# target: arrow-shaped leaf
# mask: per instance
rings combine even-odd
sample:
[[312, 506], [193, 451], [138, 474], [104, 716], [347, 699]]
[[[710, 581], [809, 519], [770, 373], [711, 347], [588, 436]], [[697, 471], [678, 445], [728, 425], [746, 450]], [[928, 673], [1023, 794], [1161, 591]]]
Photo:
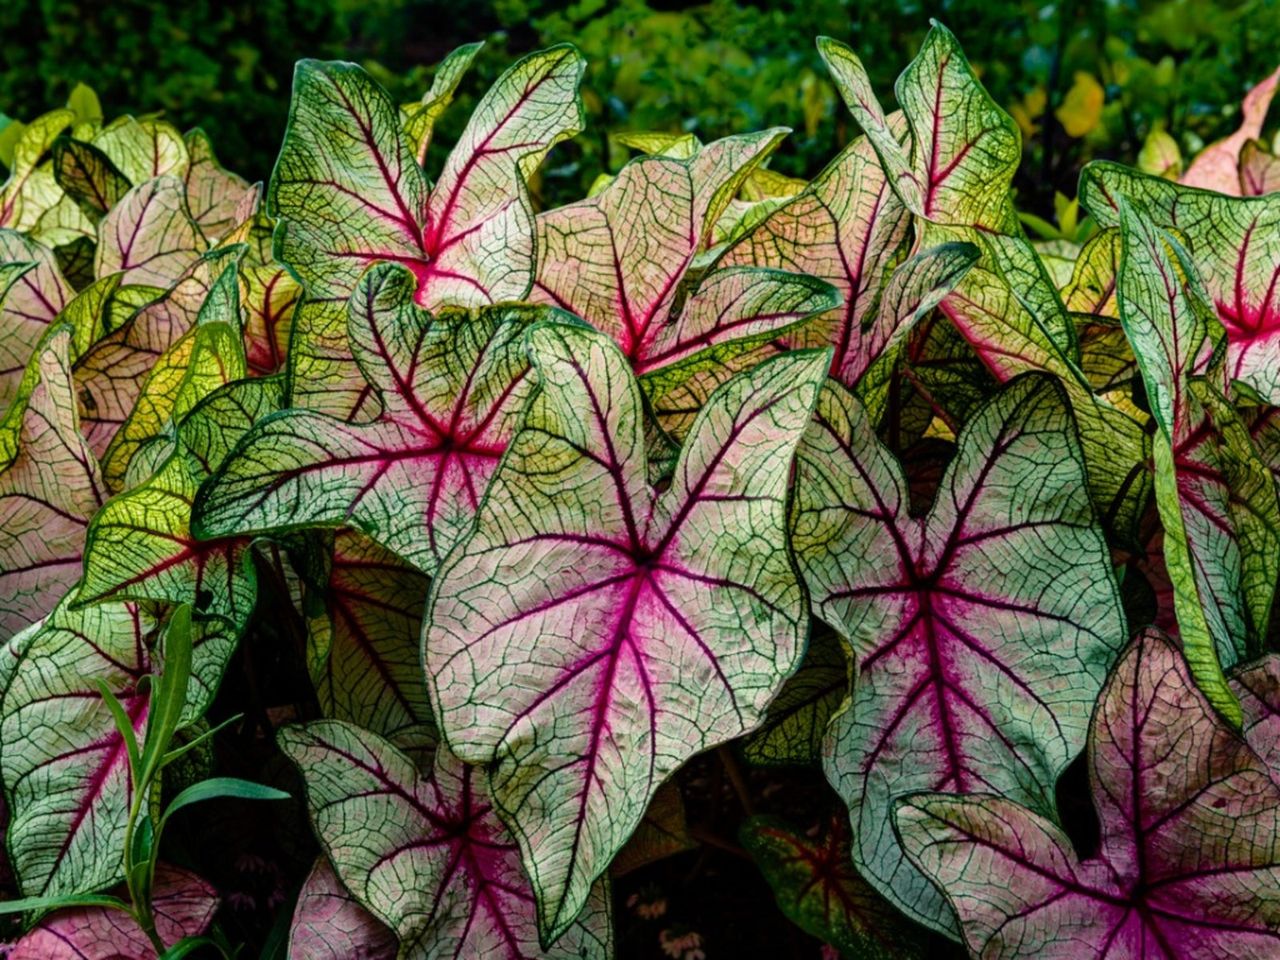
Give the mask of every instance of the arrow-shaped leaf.
[[571, 918], [554, 942], [540, 949], [534, 906], [515, 843], [495, 814], [480, 771], [439, 750], [431, 778], [422, 778], [408, 757], [377, 736], [338, 721], [321, 721], [302, 727], [287, 727], [278, 734], [279, 745], [304, 774], [313, 825], [339, 878], [362, 905], [398, 934], [402, 958], [453, 956], [571, 960], [609, 955], [611, 935], [607, 897], [599, 885], [593, 890], [582, 913]]
[[1018, 378], [971, 414], [929, 513], [923, 520], [910, 515], [906, 480], [897, 461], [878, 441], [858, 403], [840, 387], [828, 385], [798, 454], [792, 540], [817, 613], [852, 645], [857, 671], [851, 706], [832, 721], [824, 754], [828, 779], [850, 806], [855, 863], [870, 882], [916, 920], [953, 935], [957, 929], [942, 895], [905, 860], [889, 820], [894, 798], [918, 789], [997, 790], [1052, 816], [1056, 777], [1083, 744], [1088, 713], [1111, 660], [1124, 642], [1125, 624], [1105, 542], [1092, 516], [1075, 428], [1065, 397], [1052, 378], [1032, 375]]
[[379, 394], [384, 412], [371, 424], [352, 424], [312, 411], [291, 410], [269, 418], [244, 439], [231, 458], [218, 469], [197, 502], [194, 528], [201, 537], [307, 526], [353, 526], [429, 574], [469, 526], [531, 388], [521, 337], [528, 324], [547, 315], [546, 307], [492, 307], [474, 315], [455, 310], [434, 319], [414, 303], [415, 277], [401, 265], [383, 264], [369, 270], [350, 302], [349, 341], [370, 390]]
[[990, 795], [960, 797], [929, 793], [906, 799], [895, 815], [907, 854], [946, 894], [961, 921], [965, 942], [973, 955], [995, 959], [1033, 956], [1050, 960], [1101, 957], [1265, 958], [1280, 950], [1280, 788], [1271, 778], [1265, 765], [1219, 717], [1194, 684], [1182, 657], [1170, 641], [1152, 630], [1129, 647], [1102, 693], [1090, 729], [1090, 783], [1103, 834], [1098, 856], [1081, 861], [1058, 825], [1010, 800]]
[[648, 486], [640, 393], [626, 357], [608, 336], [577, 325], [543, 324], [529, 333], [540, 385], [491, 485], [472, 532], [434, 581], [424, 645], [433, 699], [447, 744], [467, 762], [492, 764], [490, 780], [498, 808], [516, 835], [539, 898], [539, 923], [545, 937], [554, 938], [570, 924], [610, 860], [636, 827], [659, 784], [693, 754], [752, 730], [786, 676], [798, 665], [807, 628], [802, 593], [785, 544], [785, 500], [792, 453], [809, 415], [830, 354], [816, 351], [787, 353], [727, 381], [698, 415], [667, 488], [660, 496]]

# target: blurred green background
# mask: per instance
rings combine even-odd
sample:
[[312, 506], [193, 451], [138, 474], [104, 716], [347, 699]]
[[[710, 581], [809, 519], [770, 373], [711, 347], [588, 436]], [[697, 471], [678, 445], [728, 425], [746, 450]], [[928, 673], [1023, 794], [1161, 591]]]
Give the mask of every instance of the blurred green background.
[[255, 180], [269, 177], [287, 113], [292, 62], [301, 57], [343, 58], [363, 63], [402, 102], [420, 97], [434, 64], [453, 46], [479, 38], [489, 42], [464, 85], [462, 103], [446, 116], [439, 141], [448, 143], [466, 119], [468, 104], [516, 54], [566, 38], [579, 44], [591, 64], [584, 91], [591, 123], [574, 143], [556, 150], [539, 186], [545, 204], [579, 197], [599, 172], [615, 170], [627, 155], [608, 135], [623, 130], [685, 130], [705, 139], [770, 125], [787, 125], [795, 131], [772, 165], [797, 177], [813, 175], [854, 132], [813, 48], [816, 34], [845, 39], [862, 55], [882, 96], [890, 97], [894, 79], [913, 54], [934, 15], [956, 32], [989, 89], [1022, 125], [1027, 156], [1017, 186], [1021, 208], [1051, 217], [1055, 190], [1072, 196], [1080, 164], [1098, 155], [1133, 161], [1153, 131], [1169, 132], [1187, 155], [1236, 125], [1240, 95], [1280, 61], [1280, 0], [1118, 0], [1038, 3], [1015, 0], [956, 0], [925, 6], [911, 0], [722, 0], [693, 4], [664, 0], [468, 0], [233, 0], [229, 2], [6, 0], [0, 4], [0, 112], [23, 120], [62, 103], [77, 80], [96, 88], [108, 114], [162, 111], [181, 127], [203, 126], [227, 166]]

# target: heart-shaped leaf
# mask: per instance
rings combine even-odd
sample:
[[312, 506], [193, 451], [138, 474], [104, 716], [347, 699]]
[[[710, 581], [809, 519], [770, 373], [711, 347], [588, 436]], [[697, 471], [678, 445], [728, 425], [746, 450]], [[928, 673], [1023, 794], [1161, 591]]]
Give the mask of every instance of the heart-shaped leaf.
[[395, 935], [382, 923], [365, 909], [343, 886], [326, 859], [320, 857], [304, 883], [294, 910], [289, 939], [289, 956], [314, 960], [395, 960], [398, 951]]
[[1081, 178], [1081, 201], [1103, 226], [1119, 226], [1121, 197], [1130, 202], [1159, 226], [1172, 230], [1187, 246], [1217, 316], [1227, 333], [1226, 374], [1271, 404], [1280, 403], [1280, 258], [1275, 238], [1280, 232], [1280, 196], [1231, 197], [1182, 186], [1102, 161], [1089, 164]]
[[[10, 949], [8, 960], [47, 960], [64, 957], [80, 960], [156, 960], [157, 952], [151, 940], [127, 912], [103, 907], [91, 907], [57, 911], [44, 919]], [[208, 927], [219, 904], [217, 892], [211, 885], [189, 871], [162, 863], [157, 866], [151, 898], [157, 934], [164, 944], [171, 945], [186, 937], [198, 936]]]
[[900, 466], [878, 440], [855, 398], [829, 384], [798, 454], [792, 541], [817, 614], [851, 643], [857, 668], [852, 703], [829, 727], [824, 766], [829, 780], [851, 808], [854, 859], [863, 875], [910, 916], [943, 932], [957, 932], [945, 900], [904, 858], [889, 821], [893, 800], [919, 789], [998, 790], [1052, 817], [1055, 779], [1084, 742], [1088, 713], [1111, 660], [1125, 641], [1125, 624], [1106, 546], [1089, 505], [1079, 447], [1066, 397], [1053, 379], [1030, 374], [1013, 381], [970, 416], [928, 516], [920, 520], [910, 514], [907, 485]]
[[521, 340], [528, 324], [549, 314], [545, 307], [490, 307], [475, 315], [453, 310], [434, 319], [414, 302], [415, 277], [402, 266], [382, 263], [368, 272], [350, 302], [349, 342], [367, 381], [366, 389], [380, 395], [383, 412], [372, 424], [352, 424], [312, 411], [291, 410], [269, 418], [253, 430], [200, 493], [193, 527], [201, 537], [307, 526], [353, 526], [429, 574], [470, 524], [532, 386]]
[[104, 218], [99, 228], [99, 240], [95, 257], [95, 275], [100, 277], [119, 272], [124, 274], [123, 282], [169, 288], [193, 266], [207, 246], [205, 239], [188, 213], [184, 183], [173, 177], [157, 177], [134, 186]]
[[89, 519], [107, 497], [97, 461], [81, 436], [69, 359], [71, 329], [61, 325], [48, 334], [31, 361], [32, 378], [29, 394], [14, 405], [0, 425], [0, 548], [0, 632], [7, 636], [46, 615], [79, 577]]
[[577, 325], [543, 324], [529, 333], [540, 386], [491, 484], [472, 535], [455, 551], [434, 582], [423, 646], [434, 706], [449, 746], [466, 762], [491, 763], [490, 781], [497, 806], [517, 837], [539, 900], [539, 924], [545, 938], [554, 938], [570, 924], [610, 860], [636, 827], [659, 784], [693, 754], [750, 731], [802, 654], [807, 625], [802, 594], [785, 542], [785, 501], [792, 456], [829, 360], [829, 351], [793, 351], [738, 375], [719, 388], [695, 421], [666, 490], [659, 495], [648, 486], [641, 396], [626, 357], [608, 336]]
[[[296, 68], [289, 126], [268, 194], [271, 212], [280, 219], [277, 241], [279, 257], [300, 279], [310, 301], [299, 314], [291, 362], [295, 403], [350, 419], [359, 411], [364, 384], [345, 344], [346, 312], [326, 305], [347, 300], [367, 266], [379, 260], [401, 263], [414, 272], [418, 304], [430, 309], [446, 306], [476, 307], [523, 298], [532, 283], [535, 265], [534, 216], [525, 180], [553, 145], [582, 128], [577, 86], [586, 64], [570, 45], [562, 45], [530, 54], [509, 68], [477, 105], [469, 123], [431, 190], [401, 127], [399, 112], [385, 91], [356, 65], [303, 60]], [[334, 128], [352, 129], [354, 136], [334, 139]]]
[[1266, 78], [1253, 87], [1244, 97], [1241, 107], [1242, 117], [1240, 127], [1229, 136], [1206, 147], [1195, 157], [1180, 180], [1182, 184], [1226, 194], [1240, 195], [1239, 167], [1242, 148], [1250, 141], [1260, 136], [1273, 98], [1280, 82], [1280, 66]]
[[916, 795], [901, 802], [895, 820], [909, 857], [943, 889], [961, 921], [965, 941], [973, 955], [989, 958], [1184, 957], [1188, 960], [1273, 957], [1280, 946], [1280, 789], [1262, 762], [1218, 716], [1193, 682], [1184, 661], [1170, 641], [1152, 630], [1139, 637], [1124, 655], [1102, 693], [1091, 726], [1089, 761], [1093, 800], [1103, 828], [1098, 856], [1081, 861], [1058, 825], [1008, 799], [992, 796]]
[[0, 327], [5, 333], [0, 339], [0, 409], [7, 409], [16, 395], [25, 368], [40, 339], [75, 294], [59, 269], [52, 251], [14, 231], [0, 229], [0, 262], [6, 265], [7, 280], [0, 288]]
[[464, 764], [441, 749], [429, 780], [421, 777], [408, 757], [377, 736], [339, 721], [321, 721], [302, 727], [287, 727], [278, 734], [279, 745], [304, 775], [313, 826], [337, 875], [361, 904], [399, 935], [401, 957], [469, 956], [574, 959], [609, 955], [611, 934], [606, 893], [599, 884], [586, 900], [585, 909], [572, 917], [556, 939], [540, 948], [533, 901], [514, 842], [495, 814], [479, 769]]
[[1280, 564], [1280, 506], [1273, 481], [1237, 414], [1207, 383], [1190, 381], [1189, 375], [1205, 343], [1211, 311], [1189, 254], [1170, 236], [1122, 199], [1120, 203], [1122, 249], [1117, 286], [1119, 315], [1138, 362], [1152, 414], [1159, 428], [1155, 439], [1156, 499], [1164, 530], [1163, 547], [1185, 655], [1202, 690], [1225, 715], [1239, 722], [1239, 708], [1226, 685], [1223, 669], [1259, 645], [1267, 627]]
[[150, 646], [156, 625], [141, 608], [121, 603], [75, 609], [64, 601], [42, 624], [30, 628], [18, 645], [18, 662], [8, 668], [12, 677], [0, 701], [0, 737], [5, 745], [0, 761], [10, 818], [7, 831], [8, 850], [24, 896], [52, 896], [98, 891], [120, 878], [127, 814], [132, 795], [127, 747], [96, 684], [104, 683], [119, 700], [139, 739], [146, 722], [149, 700], [138, 684], [152, 669]]

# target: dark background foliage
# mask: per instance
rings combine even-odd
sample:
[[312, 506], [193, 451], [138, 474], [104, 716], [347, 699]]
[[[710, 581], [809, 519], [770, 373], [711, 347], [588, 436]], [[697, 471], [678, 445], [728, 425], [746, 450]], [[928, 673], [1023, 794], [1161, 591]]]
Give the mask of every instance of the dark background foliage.
[[[889, 96], [895, 75], [913, 54], [934, 15], [955, 31], [995, 98], [1021, 120], [1028, 155], [1018, 188], [1021, 207], [1049, 217], [1055, 190], [1072, 196], [1079, 165], [1097, 155], [1133, 160], [1153, 127], [1170, 131], [1187, 154], [1233, 127], [1242, 92], [1280, 62], [1280, 0], [955, 0], [931, 5], [908, 0], [717, 0], [695, 4], [674, 0], [246, 0], [171, 3], [160, 0], [8, 0], [0, 5], [0, 112], [22, 119], [61, 103], [77, 80], [97, 89], [109, 114], [163, 110], [179, 127], [204, 126], [227, 165], [253, 179], [267, 178], [282, 134], [293, 62], [304, 56], [352, 59], [365, 65], [402, 101], [420, 97], [433, 64], [453, 46], [483, 37], [489, 43], [464, 85], [462, 106], [445, 117], [442, 143], [465, 121], [467, 104], [514, 55], [563, 39], [576, 41], [591, 64], [584, 92], [592, 122], [572, 146], [558, 150], [541, 186], [548, 204], [577, 197], [601, 170], [614, 170], [627, 156], [607, 135], [620, 130], [689, 130], [706, 139], [764, 126], [786, 125], [795, 131], [773, 164], [793, 175], [812, 175], [854, 132], [814, 50], [813, 37], [824, 33], [848, 41], [864, 56], [882, 96]], [[1063, 105], [1080, 119], [1074, 131], [1054, 115]]]

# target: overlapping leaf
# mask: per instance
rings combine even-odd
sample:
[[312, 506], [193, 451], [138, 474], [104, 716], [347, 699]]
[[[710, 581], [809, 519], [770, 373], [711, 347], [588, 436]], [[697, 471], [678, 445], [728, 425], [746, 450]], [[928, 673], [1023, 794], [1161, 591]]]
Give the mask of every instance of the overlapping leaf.
[[[10, 949], [7, 960], [47, 960], [64, 957], [80, 960], [155, 960], [157, 952], [151, 940], [128, 914], [120, 910], [102, 907], [86, 907], [58, 911], [43, 920]], [[158, 938], [169, 947], [184, 938], [198, 936], [208, 927], [219, 904], [219, 898], [213, 887], [191, 872], [162, 863], [157, 866], [151, 901]]]
[[1081, 200], [1102, 225], [1118, 226], [1121, 197], [1131, 203], [1161, 227], [1170, 228], [1188, 247], [1227, 338], [1227, 374], [1269, 403], [1280, 403], [1280, 257], [1275, 237], [1280, 236], [1280, 195], [1257, 197], [1231, 197], [1169, 183], [1111, 163], [1094, 162], [1082, 173]]
[[289, 940], [289, 956], [317, 960], [395, 960], [398, 951], [394, 934], [371, 914], [344, 888], [328, 862], [322, 856], [316, 863], [304, 883], [294, 910]]
[[538, 216], [540, 259], [533, 299], [568, 310], [614, 338], [632, 365], [665, 428], [683, 436], [702, 402], [720, 382], [759, 358], [752, 349], [779, 337], [800, 322], [839, 305], [838, 292], [822, 280], [774, 269], [740, 266], [708, 272], [695, 286], [686, 281], [710, 224], [749, 173], [776, 147], [785, 131], [774, 130], [716, 141], [684, 159], [653, 155], [632, 161], [598, 195]]
[[57, 138], [76, 118], [71, 109], [58, 109], [38, 117], [23, 129], [15, 146], [8, 178], [0, 189], [0, 226], [18, 231], [30, 231], [35, 227], [43, 213], [57, 203], [62, 193], [55, 180], [52, 172], [44, 162], [46, 155]]
[[430, 87], [418, 103], [408, 104], [402, 107], [404, 131], [419, 163], [424, 163], [431, 143], [435, 123], [452, 101], [459, 84], [484, 43], [471, 43], [456, 48], [443, 58], [436, 68]]
[[310, 619], [308, 659], [321, 708], [328, 717], [348, 721], [410, 748], [434, 737], [434, 725], [421, 664], [420, 633], [428, 586], [427, 578], [357, 532], [344, 529], [334, 536], [328, 581], [318, 593], [324, 612]]
[[320, 721], [304, 727], [288, 727], [277, 736], [282, 750], [297, 764], [305, 779], [313, 825], [338, 877], [363, 906], [398, 934], [403, 959], [435, 957], [560, 958], [568, 960], [609, 955], [611, 936], [607, 898], [600, 885], [592, 891], [582, 912], [570, 918], [557, 938], [540, 948], [534, 906], [515, 843], [496, 816], [481, 771], [440, 750], [430, 779], [422, 779], [409, 758], [375, 735], [338, 721]]
[[1240, 153], [1240, 196], [1260, 196], [1280, 190], [1280, 158], [1255, 139], [1245, 144]]
[[781, 911], [802, 929], [837, 948], [842, 956], [878, 960], [904, 960], [924, 956], [922, 938], [918, 930], [910, 927], [896, 910], [857, 873], [850, 858], [849, 827], [843, 816], [832, 818], [817, 837], [796, 829], [780, 818], [761, 816], [749, 819], [740, 830], [743, 843], [772, 888]]
[[[401, 127], [399, 112], [386, 93], [355, 65], [302, 61], [296, 70], [289, 126], [269, 192], [270, 211], [281, 219], [276, 242], [280, 258], [300, 279], [310, 301], [299, 315], [292, 365], [295, 401], [349, 419], [358, 411], [363, 385], [344, 345], [345, 313], [330, 306], [349, 297], [366, 267], [378, 259], [401, 263], [414, 272], [419, 305], [476, 307], [524, 297], [533, 281], [535, 247], [532, 209], [524, 179], [554, 144], [581, 129], [581, 110], [576, 91], [585, 63], [571, 46], [562, 45], [528, 55], [508, 69], [479, 103], [432, 190]], [[334, 138], [332, 129], [350, 129], [354, 135]]]
[[1243, 717], [1242, 733], [1247, 743], [1266, 764], [1274, 779], [1280, 784], [1280, 655], [1272, 653], [1234, 672], [1230, 680], [1232, 690], [1240, 701]]
[[876, 100], [866, 70], [853, 52], [835, 40], [821, 39], [818, 46], [848, 107], [865, 131], [903, 204], [915, 215], [920, 245], [959, 240], [977, 245], [984, 255], [941, 303], [943, 310], [997, 378], [1003, 381], [1029, 371], [1047, 372], [1062, 380], [1077, 416], [1094, 500], [1125, 536], [1136, 526], [1146, 493], [1145, 444], [1140, 425], [1120, 410], [1095, 395], [1081, 369], [1072, 323], [1040, 258], [1025, 237], [1011, 202], [1010, 187], [1021, 154], [1018, 127], [982, 88], [951, 33], [935, 22], [919, 53], [897, 82], [896, 90], [911, 136], [904, 148]]
[[0, 229], [0, 263], [4, 264], [5, 278], [0, 287], [0, 409], [7, 409], [18, 392], [18, 384], [37, 343], [74, 294], [59, 269], [52, 251], [12, 230]]
[[120, 878], [127, 813], [132, 794], [126, 745], [96, 684], [102, 682], [116, 695], [140, 739], [149, 701], [138, 685], [151, 669], [150, 643], [155, 624], [143, 610], [133, 605], [107, 604], [74, 610], [64, 601], [41, 625], [33, 626], [17, 645], [18, 658], [0, 704], [0, 761], [10, 818], [5, 841], [24, 896], [54, 896], [100, 890]]
[[1280, 947], [1280, 791], [1260, 758], [1220, 719], [1196, 687], [1172, 642], [1150, 631], [1132, 644], [1104, 689], [1092, 721], [1089, 761], [1093, 800], [1103, 828], [1098, 856], [1081, 861], [1058, 825], [1008, 799], [988, 795], [971, 797], [924, 794], [902, 801], [895, 819], [909, 855], [942, 889], [961, 920], [965, 941], [973, 955], [990, 958], [1183, 957], [1189, 960], [1272, 957]]
[[81, 436], [69, 360], [71, 330], [63, 325], [50, 332], [31, 361], [33, 377], [29, 394], [13, 406], [0, 426], [0, 570], [0, 631], [7, 636], [45, 616], [79, 577], [88, 520], [107, 497], [97, 461]]
[[786, 676], [798, 665], [807, 626], [802, 595], [786, 545], [784, 507], [792, 454], [811, 409], [830, 353], [813, 351], [787, 353], [727, 381], [699, 414], [662, 495], [648, 487], [640, 392], [625, 356], [608, 336], [577, 326], [546, 323], [529, 334], [540, 386], [484, 500], [473, 534], [455, 551], [434, 582], [424, 646], [434, 705], [448, 745], [466, 762], [488, 763], [495, 802], [517, 838], [539, 899], [539, 923], [545, 937], [554, 937], [571, 922], [663, 780], [692, 754], [752, 730]]
[[910, 516], [906, 481], [894, 457], [879, 443], [855, 398], [829, 384], [798, 454], [792, 540], [817, 613], [851, 643], [858, 672], [851, 705], [830, 726], [824, 756], [828, 779], [850, 806], [855, 861], [863, 875], [912, 917], [947, 933], [956, 929], [943, 897], [904, 858], [889, 821], [894, 798], [918, 789], [997, 790], [1052, 817], [1055, 779], [1084, 742], [1088, 713], [1109, 663], [1124, 641], [1125, 625], [1106, 547], [1091, 511], [1074, 423], [1062, 392], [1049, 377], [1030, 375], [1015, 380], [971, 415], [927, 517]]
[[1193, 160], [1180, 180], [1182, 184], [1226, 194], [1239, 195], [1241, 191], [1240, 170], [1241, 151], [1247, 143], [1260, 136], [1270, 105], [1280, 81], [1280, 66], [1252, 89], [1244, 97], [1241, 107], [1242, 118], [1239, 128], [1229, 136], [1206, 147]]
[[176, 177], [158, 177], [141, 182], [130, 190], [105, 216], [99, 228], [99, 240], [95, 255], [95, 274], [99, 277], [118, 272], [123, 273], [123, 281], [132, 284], [144, 284], [166, 289], [179, 280], [196, 262], [208, 244], [188, 212], [185, 185]]
[[1173, 586], [1173, 597], [1185, 654], [1198, 683], [1214, 705], [1239, 722], [1239, 712], [1221, 670], [1258, 646], [1267, 627], [1280, 564], [1280, 509], [1274, 485], [1236, 412], [1208, 384], [1188, 379], [1207, 338], [1210, 311], [1189, 255], [1175, 240], [1121, 200], [1122, 250], [1117, 289], [1121, 319], [1141, 369], [1150, 408], [1159, 430], [1155, 439], [1156, 499], [1164, 529], [1164, 558]]
[[351, 525], [429, 574], [469, 526], [532, 386], [521, 338], [529, 322], [548, 315], [545, 307], [490, 307], [475, 315], [453, 310], [434, 319], [414, 303], [415, 277], [401, 265], [386, 264], [370, 269], [350, 301], [349, 341], [370, 389], [381, 397], [382, 415], [370, 424], [350, 424], [320, 413], [296, 409], [268, 419], [255, 429], [215, 474], [198, 501], [195, 528], [201, 537], [314, 525]]

